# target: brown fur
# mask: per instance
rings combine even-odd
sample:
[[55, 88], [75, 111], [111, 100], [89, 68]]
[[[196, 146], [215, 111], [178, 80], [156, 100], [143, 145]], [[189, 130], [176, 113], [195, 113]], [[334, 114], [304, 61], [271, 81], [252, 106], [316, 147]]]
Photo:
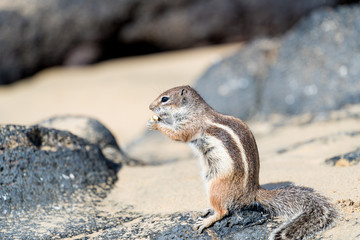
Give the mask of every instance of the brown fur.
[[[222, 124], [228, 126], [236, 133], [244, 147], [248, 161], [249, 167], [249, 178], [252, 186], [249, 186], [250, 190], [257, 190], [259, 187], [259, 172], [260, 164], [257, 146], [255, 139], [252, 133], [245, 123], [241, 121], [241, 120], [231, 116], [227, 116], [219, 113], [214, 113], [212, 119], [214, 122]], [[234, 153], [238, 155], [238, 152]]]
[[232, 138], [226, 131], [220, 128], [214, 126], [210, 126], [205, 130], [205, 134], [212, 136], [213, 136], [223, 142], [224, 146], [231, 157], [234, 161], [235, 169], [233, 169], [242, 173], [243, 176], [244, 167], [243, 164], [241, 160], [241, 155], [238, 154], [240, 151], [234, 140]]
[[153, 101], [149, 107], [153, 111], [159, 116], [159, 120], [149, 121], [148, 125], [150, 129], [159, 130], [173, 140], [187, 142], [200, 152], [205, 172], [204, 179], [208, 187], [209, 202], [214, 210], [214, 215], [200, 220], [196, 226], [200, 232], [225, 216], [232, 210], [256, 203], [259, 203], [273, 215], [286, 215], [290, 219], [272, 232], [270, 239], [305, 239], [334, 225], [337, 215], [336, 209], [322, 196], [310, 189], [301, 187], [291, 187], [268, 191], [259, 187], [259, 170], [260, 166], [258, 150], [254, 136], [245, 123], [234, 117], [221, 114], [212, 109], [201, 97], [196, 91], [189, 86], [180, 86], [166, 91]]
[[227, 207], [228, 201], [228, 197], [231, 193], [230, 194], [228, 186], [230, 182], [226, 179], [216, 179], [211, 182], [209, 193], [210, 203], [216, 213], [217, 212], [220, 216], [224, 216], [227, 215], [228, 211], [228, 205]]

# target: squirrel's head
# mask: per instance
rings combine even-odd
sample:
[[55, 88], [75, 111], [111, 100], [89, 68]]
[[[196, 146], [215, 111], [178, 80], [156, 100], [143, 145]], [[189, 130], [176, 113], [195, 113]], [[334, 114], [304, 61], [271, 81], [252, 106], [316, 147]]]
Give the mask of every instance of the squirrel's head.
[[168, 90], [163, 93], [159, 96], [151, 103], [149, 107], [153, 112], [157, 114], [159, 118], [163, 119], [176, 116], [177, 115], [181, 115], [190, 112], [190, 108], [196, 107], [196, 102], [203, 102], [202, 98], [199, 95], [194, 89], [189, 86], [180, 86]]

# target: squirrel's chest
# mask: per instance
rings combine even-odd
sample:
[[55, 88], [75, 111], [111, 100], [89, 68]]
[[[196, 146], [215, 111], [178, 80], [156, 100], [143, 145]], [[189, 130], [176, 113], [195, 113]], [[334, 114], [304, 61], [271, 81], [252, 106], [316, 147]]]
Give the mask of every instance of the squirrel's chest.
[[222, 175], [226, 175], [233, 171], [233, 160], [221, 140], [220, 140], [215, 137], [205, 135], [192, 140], [189, 144], [194, 151], [199, 157], [200, 162], [202, 167], [203, 176], [205, 180], [209, 180], [215, 177]]

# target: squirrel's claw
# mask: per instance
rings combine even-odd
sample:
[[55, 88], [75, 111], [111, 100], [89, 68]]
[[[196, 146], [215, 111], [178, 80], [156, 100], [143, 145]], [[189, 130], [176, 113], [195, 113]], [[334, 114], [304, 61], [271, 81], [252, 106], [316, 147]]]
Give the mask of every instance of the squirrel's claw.
[[199, 214], [201, 214], [200, 217], [204, 218], [208, 216], [209, 214], [213, 214], [214, 213], [212, 209], [211, 208], [207, 208], [206, 210], [201, 213]]
[[205, 228], [204, 224], [203, 223], [204, 219], [203, 217], [199, 217], [196, 222], [193, 228], [193, 230], [195, 230], [199, 233], [197, 234], [201, 234]]
[[151, 130], [157, 130], [156, 125], [157, 127], [157, 122], [150, 120], [147, 122], [147, 128]]

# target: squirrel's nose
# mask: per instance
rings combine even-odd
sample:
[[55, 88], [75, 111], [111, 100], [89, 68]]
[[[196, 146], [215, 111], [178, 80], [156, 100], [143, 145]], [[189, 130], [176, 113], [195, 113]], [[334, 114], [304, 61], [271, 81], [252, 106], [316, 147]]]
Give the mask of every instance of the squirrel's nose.
[[153, 111], [155, 107], [153, 103], [149, 105], [149, 109]]

